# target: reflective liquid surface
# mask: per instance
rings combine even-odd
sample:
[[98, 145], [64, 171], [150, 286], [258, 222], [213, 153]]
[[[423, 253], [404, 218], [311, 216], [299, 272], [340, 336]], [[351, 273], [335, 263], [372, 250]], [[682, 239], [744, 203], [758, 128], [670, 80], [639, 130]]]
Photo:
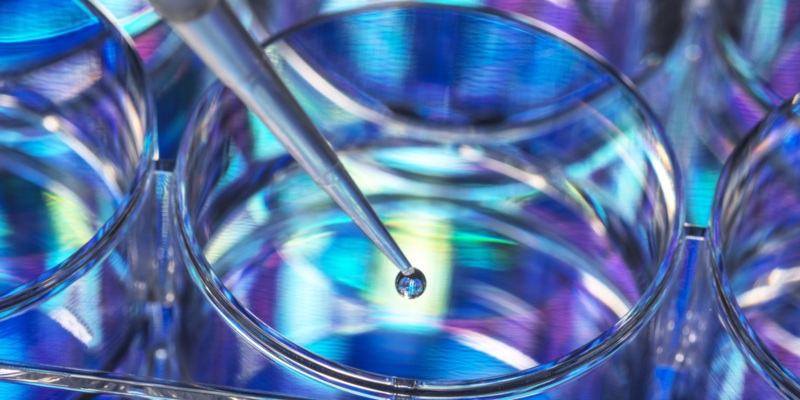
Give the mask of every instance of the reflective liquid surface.
[[[414, 300], [403, 299], [394, 288], [397, 271], [349, 218], [325, 199], [325, 194], [297, 167], [279, 172], [273, 183], [227, 215], [206, 247], [206, 254], [221, 279], [238, 300], [263, 321], [295, 343], [330, 360], [372, 372], [409, 378], [447, 380], [484, 378], [531, 368], [567, 353], [592, 340], [614, 324], [638, 298], [633, 277], [608, 236], [592, 231], [591, 220], [544, 194], [513, 182], [481, 188], [486, 192], [519, 192], [516, 200], [476, 202], [465, 199], [427, 198], [412, 192], [396, 193], [412, 185], [430, 185], [424, 179], [450, 183], [444, 190], [470, 192], [476, 166], [459, 157], [458, 151], [407, 147], [345, 157], [348, 169], [371, 195], [369, 199], [413, 265], [424, 272], [427, 279], [425, 294]], [[426, 153], [431, 164], [450, 162], [450, 170], [426, 170], [407, 156]]]
[[0, 223], [0, 294], [37, 277], [62, 261], [86, 243], [114, 212], [123, 195], [115, 180], [104, 170], [101, 162], [58, 126], [58, 118], [50, 116], [38, 121], [29, 121], [6, 109], [0, 111]]

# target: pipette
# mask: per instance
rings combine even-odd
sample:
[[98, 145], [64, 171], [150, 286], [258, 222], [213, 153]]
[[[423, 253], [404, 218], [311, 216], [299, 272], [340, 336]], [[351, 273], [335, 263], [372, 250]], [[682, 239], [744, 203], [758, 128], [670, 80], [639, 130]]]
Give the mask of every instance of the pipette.
[[399, 293], [406, 298], [414, 298], [420, 295], [425, 286], [424, 275], [413, 268], [341, 162], [328, 141], [324, 138], [276, 73], [261, 47], [253, 40], [225, 0], [151, 0], [154, 9], [164, 18], [170, 22], [174, 29], [225, 85], [233, 91], [239, 98], [268, 128], [288, 152], [318, 185], [324, 190], [391, 261], [399, 270], [396, 286]]

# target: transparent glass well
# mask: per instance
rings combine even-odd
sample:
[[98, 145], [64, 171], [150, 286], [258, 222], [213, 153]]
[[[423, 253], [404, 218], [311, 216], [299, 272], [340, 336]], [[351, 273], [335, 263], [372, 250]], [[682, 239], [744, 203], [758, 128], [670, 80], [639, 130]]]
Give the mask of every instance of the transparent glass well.
[[[384, 5], [320, 19], [272, 39], [265, 48], [270, 61], [331, 144], [413, 264], [427, 275], [427, 290], [419, 299], [405, 300], [394, 289], [396, 269], [296, 164], [265, 128], [230, 92], [216, 85], [198, 109], [184, 141], [176, 169], [177, 232], [196, 292], [183, 315], [181, 345], [187, 377], [196, 381], [330, 398], [347, 394], [308, 383], [297, 372], [348, 391], [375, 396], [398, 395], [433, 397], [509, 396], [540, 391], [580, 376], [624, 345], [650, 317], [668, 285], [682, 221], [681, 182], [672, 154], [657, 123], [629, 84], [590, 51], [545, 24], [500, 12], [430, 5]], [[629, 357], [613, 369], [629, 383], [652, 372], [645, 357]], [[587, 392], [620, 385], [611, 373], [587, 382]]]
[[760, 373], [784, 396], [792, 398], [800, 395], [800, 327], [797, 322], [798, 310], [798, 279], [797, 262], [800, 257], [797, 244], [799, 239], [797, 206], [800, 196], [797, 184], [800, 173], [800, 126], [797, 121], [800, 106], [796, 97], [771, 113], [747, 138], [731, 156], [721, 177], [715, 197], [710, 228], [708, 234], [717, 298], [726, 325], [739, 346]]
[[[0, 11], [4, 27], [0, 36], [0, 333], [0, 359], [44, 365], [111, 371], [118, 370], [120, 361], [142, 324], [135, 284], [138, 264], [134, 238], [126, 234], [144, 198], [154, 155], [151, 106], [141, 63], [134, 50], [100, 11], [86, 1], [45, 2], [34, 1], [5, 3]], [[31, 386], [3, 384], [1, 390], [8, 398], [31, 398], [74, 397], [78, 395]]]

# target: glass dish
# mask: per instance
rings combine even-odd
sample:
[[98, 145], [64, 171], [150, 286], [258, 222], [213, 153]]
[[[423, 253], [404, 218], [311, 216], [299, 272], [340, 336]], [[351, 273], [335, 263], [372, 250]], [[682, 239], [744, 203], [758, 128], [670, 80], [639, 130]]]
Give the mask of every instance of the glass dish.
[[[0, 13], [4, 28], [0, 37], [0, 333], [0, 359], [56, 366], [111, 371], [122, 367], [120, 362], [141, 330], [140, 289], [136, 284], [142, 260], [137, 258], [137, 244], [142, 240], [131, 233], [136, 214], [147, 196], [154, 155], [153, 110], [139, 57], [110, 21], [90, 3], [79, 1], [29, 1], [4, 3]], [[48, 398], [77, 395], [38, 387], [2, 384], [3, 395], [12, 398]]]
[[723, 321], [738, 346], [761, 375], [785, 397], [794, 398], [800, 396], [800, 382], [796, 376], [800, 371], [800, 350], [797, 320], [797, 262], [799, 254], [797, 244], [799, 239], [797, 206], [800, 196], [798, 189], [800, 127], [797, 122], [800, 101], [796, 97], [771, 113], [743, 142], [731, 156], [721, 176], [713, 206], [708, 238], [713, 276], [717, 299]]
[[269, 133], [231, 93], [217, 85], [200, 105], [185, 136], [175, 173], [176, 234], [194, 286], [185, 299], [179, 349], [186, 380], [331, 399], [360, 395], [401, 398], [466, 397], [508, 398], [542, 393], [566, 399], [613, 391], [636, 399], [654, 383], [648, 334], [636, 335], [653, 314], [671, 281], [673, 256], [679, 251], [682, 220], [681, 178], [662, 130], [628, 82], [586, 48], [538, 21], [497, 11], [445, 6], [403, 4], [376, 6], [315, 20], [270, 40], [264, 48], [278, 72], [331, 143], [410, 259], [429, 278], [426, 293], [416, 300], [404, 300], [394, 291], [395, 270], [296, 165]]

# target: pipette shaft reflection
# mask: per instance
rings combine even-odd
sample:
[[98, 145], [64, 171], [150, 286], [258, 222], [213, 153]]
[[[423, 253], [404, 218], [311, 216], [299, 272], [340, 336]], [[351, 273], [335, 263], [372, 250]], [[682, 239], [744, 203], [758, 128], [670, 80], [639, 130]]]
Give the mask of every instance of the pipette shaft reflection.
[[207, 65], [269, 129], [289, 153], [312, 178], [347, 214], [371, 240], [406, 276], [415, 271], [346, 170], [330, 145], [320, 133], [274, 70], [262, 49], [251, 37], [226, 2], [218, 0], [151, 0], [152, 5], [165, 19], [169, 20], [176, 31]]

